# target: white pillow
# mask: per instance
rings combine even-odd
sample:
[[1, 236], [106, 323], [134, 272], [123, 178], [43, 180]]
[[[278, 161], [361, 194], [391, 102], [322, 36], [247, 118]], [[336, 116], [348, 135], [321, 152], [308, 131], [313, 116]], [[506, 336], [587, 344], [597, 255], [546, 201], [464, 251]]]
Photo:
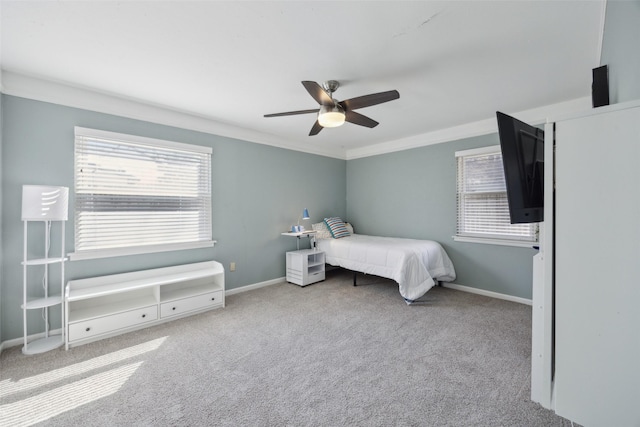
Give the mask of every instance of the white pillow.
[[346, 222], [345, 225], [349, 233], [352, 235], [354, 234], [354, 230], [352, 225], [348, 222]]
[[316, 233], [316, 238], [319, 239], [328, 239], [332, 238], [332, 236], [328, 228], [324, 222], [320, 222], [322, 223], [318, 223], [312, 224], [312, 229], [317, 232]]

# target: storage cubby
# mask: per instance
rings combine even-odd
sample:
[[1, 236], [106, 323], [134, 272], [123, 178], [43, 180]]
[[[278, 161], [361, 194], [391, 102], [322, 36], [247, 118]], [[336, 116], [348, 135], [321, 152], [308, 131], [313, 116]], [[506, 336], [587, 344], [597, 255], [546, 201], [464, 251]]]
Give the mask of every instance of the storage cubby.
[[224, 306], [225, 287], [223, 266], [215, 261], [204, 262], [68, 281], [65, 291], [67, 340], [66, 348], [138, 329], [169, 320]]
[[224, 290], [224, 283], [222, 283], [223, 277], [214, 276], [214, 277], [201, 278], [180, 283], [165, 285], [160, 288], [160, 302], [166, 302], [181, 299], [195, 295], [209, 293], [215, 291], [220, 291]]
[[99, 297], [85, 299], [72, 302], [69, 303], [69, 323], [73, 323], [111, 314], [115, 314], [146, 306], [157, 305], [158, 301], [155, 288], [151, 287], [150, 288], [140, 289]]
[[302, 286], [304, 286], [315, 283], [325, 279], [325, 256], [324, 252], [312, 249], [293, 251], [286, 253], [286, 281]]

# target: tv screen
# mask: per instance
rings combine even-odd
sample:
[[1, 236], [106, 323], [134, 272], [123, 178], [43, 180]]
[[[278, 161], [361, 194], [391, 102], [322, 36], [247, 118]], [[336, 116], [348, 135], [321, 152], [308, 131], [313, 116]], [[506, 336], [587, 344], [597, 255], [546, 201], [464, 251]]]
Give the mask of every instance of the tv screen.
[[511, 223], [531, 223], [543, 221], [544, 167], [544, 131], [516, 119], [501, 112], [497, 112], [497, 118], [509, 208]]

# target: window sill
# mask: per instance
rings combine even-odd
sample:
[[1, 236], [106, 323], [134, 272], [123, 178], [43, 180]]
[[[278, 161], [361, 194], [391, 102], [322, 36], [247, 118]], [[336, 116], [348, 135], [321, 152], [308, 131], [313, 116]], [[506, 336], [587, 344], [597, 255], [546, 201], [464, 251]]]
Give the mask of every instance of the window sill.
[[506, 246], [520, 247], [536, 249], [538, 248], [539, 244], [538, 242], [522, 241], [514, 240], [498, 239], [482, 238], [478, 237], [458, 236], [453, 236], [454, 241], [461, 242], [473, 243], [488, 244]]
[[71, 261], [85, 260], [103, 258], [155, 253], [190, 249], [213, 247], [217, 241], [213, 240], [205, 242], [185, 243], [181, 244], [161, 245], [141, 247], [121, 248], [75, 252], [68, 254]]

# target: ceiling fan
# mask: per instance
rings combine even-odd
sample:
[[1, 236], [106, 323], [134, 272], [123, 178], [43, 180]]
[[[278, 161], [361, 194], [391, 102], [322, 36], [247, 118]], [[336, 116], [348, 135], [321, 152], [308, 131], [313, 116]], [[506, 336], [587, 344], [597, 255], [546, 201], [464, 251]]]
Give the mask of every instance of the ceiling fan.
[[340, 86], [339, 82], [334, 80], [328, 80], [321, 86], [317, 83], [313, 81], [302, 81], [302, 84], [311, 96], [320, 104], [320, 108], [316, 109], [302, 110], [279, 113], [269, 114], [264, 115], [264, 117], [274, 117], [313, 113], [318, 113], [317, 119], [310, 131], [309, 136], [317, 135], [324, 127], [337, 127], [342, 125], [345, 121], [362, 126], [372, 128], [378, 125], [379, 123], [366, 116], [358, 113], [352, 110], [371, 106], [397, 99], [400, 97], [398, 90], [394, 90], [361, 96], [342, 101], [335, 100], [332, 95]]

